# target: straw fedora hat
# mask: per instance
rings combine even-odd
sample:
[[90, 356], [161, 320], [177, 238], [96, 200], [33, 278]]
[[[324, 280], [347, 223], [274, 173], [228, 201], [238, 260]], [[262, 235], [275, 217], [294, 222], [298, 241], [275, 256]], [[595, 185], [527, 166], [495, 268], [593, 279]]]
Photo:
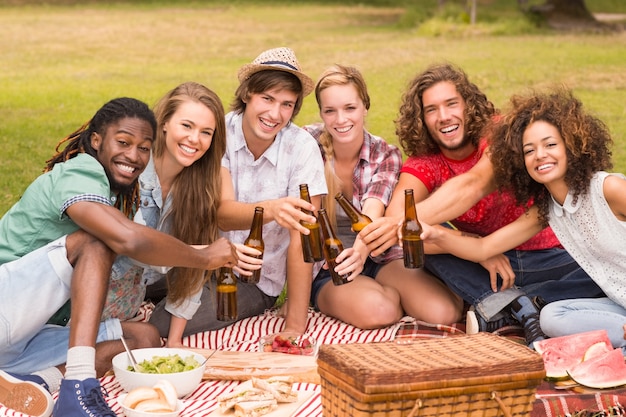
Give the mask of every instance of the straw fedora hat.
[[255, 73], [265, 70], [275, 70], [287, 72], [296, 75], [302, 84], [303, 96], [309, 95], [314, 89], [314, 84], [312, 79], [303, 73], [295, 55], [294, 51], [286, 47], [281, 47], [268, 50], [261, 53], [252, 63], [242, 66], [238, 73], [238, 78], [241, 83]]

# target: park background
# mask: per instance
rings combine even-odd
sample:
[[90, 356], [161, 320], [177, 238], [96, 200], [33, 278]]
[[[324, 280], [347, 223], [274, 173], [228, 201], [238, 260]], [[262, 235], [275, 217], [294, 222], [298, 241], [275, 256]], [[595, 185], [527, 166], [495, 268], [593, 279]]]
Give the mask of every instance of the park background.
[[[562, 84], [572, 89], [589, 110], [606, 122], [614, 137], [614, 171], [626, 172], [626, 31], [626, 3], [622, 0], [586, 0], [587, 8], [608, 26], [554, 30], [535, 16], [521, 12], [518, 0], [476, 0], [476, 20], [472, 25], [466, 2], [449, 0], [440, 8], [438, 0], [286, 1], [235, 0], [231, 1], [138, 0], [122, 2], [55, 0], [0, 0], [0, 216], [16, 202], [28, 184], [42, 172], [58, 141], [87, 121], [102, 104], [115, 97], [131, 95], [153, 105], [160, 96], [181, 82], [191, 80], [203, 83], [218, 93], [227, 109], [237, 85], [236, 71], [266, 49], [285, 45], [294, 49], [305, 72], [315, 80], [325, 68], [335, 63], [357, 66], [368, 82], [372, 104], [366, 125], [370, 131], [397, 145], [394, 124], [401, 96], [409, 80], [431, 63], [451, 62], [462, 67], [498, 108], [505, 108], [510, 95]], [[295, 122], [300, 125], [319, 120], [314, 96], [309, 96]], [[524, 7], [543, 2], [527, 0]]]

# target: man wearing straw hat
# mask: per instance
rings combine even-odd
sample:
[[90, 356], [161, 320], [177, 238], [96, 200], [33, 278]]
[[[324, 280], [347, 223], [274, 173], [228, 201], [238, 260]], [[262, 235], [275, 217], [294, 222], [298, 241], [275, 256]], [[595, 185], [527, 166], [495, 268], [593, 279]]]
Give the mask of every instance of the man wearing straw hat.
[[[273, 307], [286, 282], [288, 301], [284, 330], [304, 333], [306, 325], [313, 265], [303, 261], [300, 234], [309, 232], [299, 224], [300, 220], [314, 222], [316, 218], [304, 214], [301, 209], [316, 210], [320, 208], [321, 194], [327, 193], [322, 157], [315, 139], [292, 122], [302, 106], [304, 97], [312, 92], [315, 83], [303, 73], [294, 52], [290, 48], [281, 47], [264, 51], [251, 63], [241, 67], [238, 73], [239, 84], [230, 111], [226, 116], [227, 148], [222, 163], [222, 193], [218, 216], [220, 228], [233, 243], [243, 243], [249, 232], [255, 208], [259, 206], [264, 208], [263, 238], [265, 246], [260, 282], [256, 284], [238, 283], [238, 319], [255, 316]], [[222, 328], [231, 323], [215, 320], [214, 283], [209, 283], [203, 292], [199, 309], [187, 325], [185, 335]], [[299, 198], [299, 184], [308, 184], [312, 205]], [[164, 313], [157, 308], [150, 322]]]

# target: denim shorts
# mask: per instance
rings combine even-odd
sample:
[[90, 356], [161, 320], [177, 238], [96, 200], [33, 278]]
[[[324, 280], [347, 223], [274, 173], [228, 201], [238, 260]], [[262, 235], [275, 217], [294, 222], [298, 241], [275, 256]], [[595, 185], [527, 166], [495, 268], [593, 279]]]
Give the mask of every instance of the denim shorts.
[[[311, 303], [315, 308], [319, 310], [317, 303], [318, 294], [324, 285], [330, 281], [332, 281], [330, 273], [327, 269], [322, 268], [317, 275], [313, 281], [311, 291]], [[362, 271], [360, 275], [366, 276], [374, 279], [383, 265], [376, 263], [372, 259], [368, 257], [366, 261]]]

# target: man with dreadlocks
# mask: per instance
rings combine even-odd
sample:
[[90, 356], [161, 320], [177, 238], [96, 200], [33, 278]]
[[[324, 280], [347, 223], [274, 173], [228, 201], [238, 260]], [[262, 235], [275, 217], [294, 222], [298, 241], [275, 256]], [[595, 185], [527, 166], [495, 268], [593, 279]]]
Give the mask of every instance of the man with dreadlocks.
[[[128, 337], [132, 348], [159, 345], [158, 332], [148, 323], [121, 323], [116, 320], [100, 322], [113, 261], [117, 255], [125, 255], [146, 264], [185, 267], [211, 270], [225, 265], [234, 266], [237, 256], [234, 246], [223, 238], [208, 246], [192, 247], [171, 236], [130, 221], [136, 206], [137, 179], [148, 162], [156, 128], [155, 116], [145, 103], [131, 98], [119, 98], [106, 103], [89, 122], [60, 143], [66, 147], [47, 162], [45, 172], [26, 189], [22, 197], [0, 220], [0, 403], [25, 414], [43, 416], [115, 416], [105, 401], [98, 377], [109, 367], [111, 358], [124, 349], [119, 340], [122, 335]], [[47, 323], [52, 315], [71, 298], [71, 327]], [[59, 395], [53, 409], [51, 393], [59, 389]]]

